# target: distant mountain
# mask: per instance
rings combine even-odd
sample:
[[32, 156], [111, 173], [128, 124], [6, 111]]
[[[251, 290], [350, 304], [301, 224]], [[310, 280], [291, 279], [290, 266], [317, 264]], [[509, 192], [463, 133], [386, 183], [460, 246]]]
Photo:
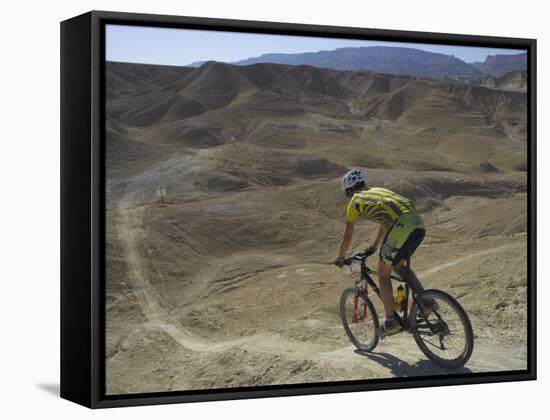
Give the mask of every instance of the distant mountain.
[[525, 53], [514, 55], [490, 55], [482, 62], [477, 62], [471, 63], [472, 65], [484, 73], [498, 76], [511, 71], [518, 70], [527, 70], [527, 54]]
[[187, 67], [192, 67], [196, 68], [201, 66], [208, 61], [203, 60], [201, 61], [197, 61], [187, 65]]
[[310, 65], [315, 67], [342, 70], [365, 70], [380, 73], [429, 77], [474, 77], [482, 75], [481, 71], [467, 63], [453, 56], [410, 48], [372, 46], [374, 47], [340, 48], [335, 50], [290, 54], [266, 54], [232, 63], [239, 65], [248, 65], [258, 63], [268, 63], [298, 65]]

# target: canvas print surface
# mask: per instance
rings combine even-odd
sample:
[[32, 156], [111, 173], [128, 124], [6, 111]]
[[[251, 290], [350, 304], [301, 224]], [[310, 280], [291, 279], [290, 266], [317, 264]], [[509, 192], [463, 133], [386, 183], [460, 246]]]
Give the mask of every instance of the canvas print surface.
[[[107, 395], [191, 390], [520, 370], [527, 369], [527, 82], [526, 51], [470, 47], [110, 25], [106, 29], [105, 95], [106, 99], [106, 389]], [[361, 259], [345, 260], [374, 244], [373, 255], [365, 259], [376, 288], [361, 278]], [[452, 367], [444, 364], [469, 352], [464, 363]], [[418, 287], [449, 293], [423, 296]], [[388, 280], [390, 274], [410, 281]], [[409, 271], [404, 262], [411, 253]]]

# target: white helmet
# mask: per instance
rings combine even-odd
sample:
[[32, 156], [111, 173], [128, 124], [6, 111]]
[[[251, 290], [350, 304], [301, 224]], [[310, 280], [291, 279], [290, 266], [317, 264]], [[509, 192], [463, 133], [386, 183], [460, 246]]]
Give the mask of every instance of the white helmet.
[[359, 169], [352, 169], [344, 175], [341, 181], [341, 186], [344, 193], [348, 189], [353, 187], [361, 182], [365, 183], [365, 176], [363, 172]]

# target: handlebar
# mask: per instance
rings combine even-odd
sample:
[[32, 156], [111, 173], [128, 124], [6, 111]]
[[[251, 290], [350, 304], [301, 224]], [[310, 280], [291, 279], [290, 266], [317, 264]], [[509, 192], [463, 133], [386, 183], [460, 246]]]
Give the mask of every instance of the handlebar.
[[364, 261], [369, 257], [371, 256], [377, 251], [370, 248], [361, 253], [358, 253], [344, 260], [344, 265], [348, 265], [349, 266], [353, 261], [357, 261], [362, 262]]

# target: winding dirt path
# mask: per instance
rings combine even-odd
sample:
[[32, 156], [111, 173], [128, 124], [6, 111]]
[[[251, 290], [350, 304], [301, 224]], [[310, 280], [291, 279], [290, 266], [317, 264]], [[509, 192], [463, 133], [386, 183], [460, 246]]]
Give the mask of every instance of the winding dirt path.
[[[403, 334], [383, 340], [375, 353], [361, 354], [351, 345], [337, 348], [333, 345], [289, 340], [279, 335], [267, 333], [260, 333], [241, 338], [214, 342], [197, 337], [173, 318], [167, 309], [168, 305], [148, 279], [148, 272], [140, 255], [138, 245], [145, 237], [143, 220], [144, 208], [129, 194], [118, 203], [118, 214], [117, 235], [123, 251], [123, 256], [128, 268], [128, 277], [140, 308], [147, 320], [147, 324], [161, 329], [177, 343], [190, 351], [214, 353], [236, 348], [258, 353], [274, 355], [283, 355], [290, 360], [311, 360], [321, 365], [340, 370], [345, 378], [359, 378], [426, 375], [451, 373], [427, 360], [417, 347], [411, 335]], [[502, 346], [488, 341], [476, 340], [474, 352], [467, 366], [459, 371], [466, 372], [525, 369], [525, 349], [521, 347], [511, 347], [505, 351]], [[463, 257], [422, 273], [424, 275], [432, 274], [461, 263], [477, 256], [495, 253], [514, 244], [479, 252], [475, 255]]]
[[149, 325], [160, 328], [177, 342], [181, 346], [195, 352], [221, 352], [234, 347], [246, 348], [257, 352], [275, 354], [284, 354], [291, 357], [296, 354], [300, 360], [304, 351], [309, 351], [313, 354], [328, 349], [328, 347], [306, 343], [286, 340], [280, 336], [263, 333], [255, 334], [247, 337], [219, 342], [207, 341], [197, 337], [180, 324], [174, 322], [173, 318], [166, 309], [167, 305], [163, 304], [163, 299], [148, 279], [147, 271], [143, 264], [137, 245], [145, 234], [142, 220], [143, 208], [134, 206], [131, 200], [126, 199], [121, 201], [118, 207], [119, 223], [117, 227], [118, 238], [122, 246], [124, 258], [128, 266], [128, 277], [141, 310], [146, 317]]
[[119, 202], [118, 211], [120, 218], [117, 227], [119, 241], [122, 246], [124, 258], [128, 267], [128, 276], [139, 305], [149, 324], [157, 327], [163, 330], [179, 344], [193, 351], [200, 352], [218, 352], [244, 343], [245, 339], [236, 340], [219, 343], [205, 342], [194, 337], [191, 333], [181, 326], [171, 321], [171, 317], [162, 303], [162, 298], [148, 279], [147, 271], [143, 265], [143, 260], [140, 255], [137, 245], [143, 237], [144, 233], [142, 220], [143, 208], [134, 206], [131, 200], [126, 199]]
[[521, 248], [525, 246], [523, 244], [515, 243], [511, 243], [513, 244], [508, 244], [497, 247], [484, 250], [473, 253], [436, 266], [430, 269], [423, 271], [418, 274], [420, 278], [428, 276], [432, 274], [438, 273], [447, 269], [463, 263], [476, 258], [490, 255], [497, 254], [505, 250], [513, 248]]

